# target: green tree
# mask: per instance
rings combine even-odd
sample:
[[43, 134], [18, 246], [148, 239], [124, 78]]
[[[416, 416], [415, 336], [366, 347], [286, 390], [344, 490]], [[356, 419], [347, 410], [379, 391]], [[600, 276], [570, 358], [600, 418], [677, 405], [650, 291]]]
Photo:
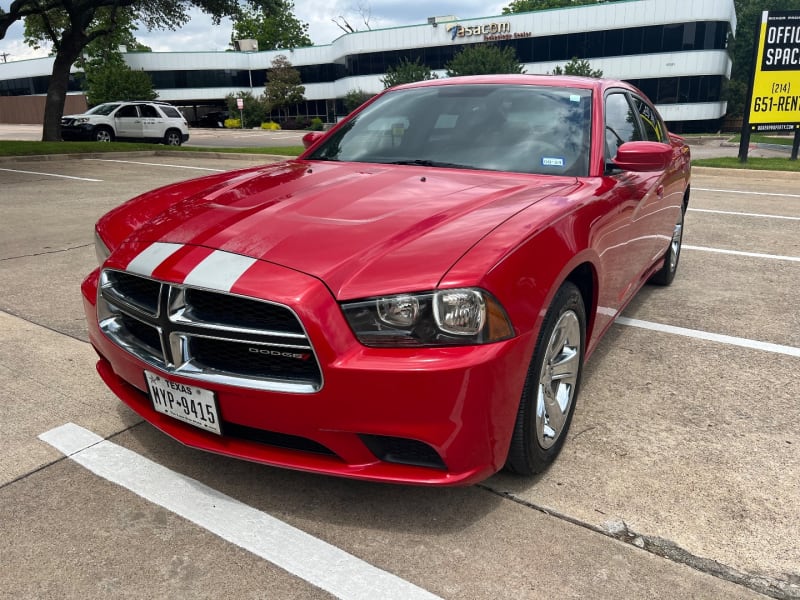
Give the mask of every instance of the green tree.
[[96, 105], [105, 102], [123, 99], [128, 100], [155, 100], [157, 96], [148, 73], [141, 71], [134, 71], [125, 63], [119, 48], [124, 45], [128, 51], [139, 52], [148, 52], [152, 50], [136, 40], [134, 34], [135, 29], [133, 16], [129, 8], [121, 14], [117, 27], [109, 35], [98, 38], [89, 44], [79, 62], [83, 69], [84, 75], [82, 86], [90, 105]]
[[493, 45], [481, 44], [474, 44], [466, 47], [455, 55], [451, 61], [446, 64], [446, 73], [448, 77], [467, 75], [525, 73], [523, 67], [519, 62], [514, 49], [509, 46], [502, 48]]
[[[266, 118], [267, 110], [263, 96], [258, 98], [248, 91], [241, 91], [236, 94], [229, 94], [226, 98], [226, 104], [231, 118], [239, 118], [241, 113], [243, 119], [243, 127], [255, 127], [261, 124]], [[241, 112], [237, 107], [237, 98], [242, 98], [244, 106]]]
[[[0, 40], [5, 35], [9, 26], [21, 18], [26, 18], [26, 39], [35, 45], [48, 40], [52, 42], [55, 56], [46, 98], [42, 138], [45, 142], [60, 140], [60, 121], [63, 111], [71, 68], [82, 55], [87, 46], [97, 39], [113, 34], [120, 22], [126, 22], [126, 10], [136, 16], [136, 25], [148, 28], [166, 28], [177, 29], [189, 20], [188, 9], [198, 7], [212, 16], [215, 23], [219, 23], [221, 17], [239, 14], [238, 0], [14, 0], [7, 11], [0, 11]], [[261, 0], [240, 0], [244, 3], [256, 4]]]
[[574, 57], [562, 68], [560, 65], [555, 67], [551, 73], [553, 75], [570, 75], [597, 78], [603, 78], [603, 71], [598, 69], [596, 70], [592, 69], [591, 64], [587, 60]]
[[120, 53], [111, 53], [103, 59], [90, 59], [85, 64], [85, 82], [84, 89], [89, 105], [95, 105], [115, 100], [155, 100], [158, 96], [154, 89], [149, 75], [143, 71], [132, 70], [124, 61]]
[[287, 49], [311, 46], [312, 43], [308, 35], [308, 24], [300, 21], [294, 16], [294, 3], [290, 0], [265, 0], [261, 6], [243, 8], [240, 14], [233, 23], [232, 41], [242, 39], [254, 39], [258, 41], [258, 50], [268, 50]]
[[513, 0], [510, 4], [502, 9], [502, 14], [511, 14], [527, 12], [556, 8], [577, 6], [590, 4], [594, 4], [597, 0]]
[[299, 71], [293, 68], [286, 55], [279, 55], [271, 62], [271, 67], [267, 72], [267, 79], [265, 87], [265, 103], [268, 111], [276, 110], [280, 113], [283, 109], [287, 118], [290, 107], [304, 100], [305, 87], [301, 83], [301, 79]]
[[436, 74], [432, 72], [430, 68], [420, 62], [419, 57], [412, 62], [406, 58], [402, 58], [396, 65], [387, 69], [386, 77], [381, 80], [385, 88], [403, 84], [434, 79], [439, 78]]
[[361, 89], [355, 89], [350, 91], [344, 96], [343, 101], [346, 111], [347, 109], [348, 114], [360, 106], [365, 102], [374, 96], [374, 94], [369, 93]]

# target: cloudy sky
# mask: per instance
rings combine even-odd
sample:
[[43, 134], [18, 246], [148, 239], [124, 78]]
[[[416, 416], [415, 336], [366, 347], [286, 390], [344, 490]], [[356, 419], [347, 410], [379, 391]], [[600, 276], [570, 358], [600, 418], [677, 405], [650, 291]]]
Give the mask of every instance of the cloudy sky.
[[[441, 0], [434, 3], [424, 0], [407, 0], [403, 2], [391, 0], [295, 0], [295, 15], [299, 20], [309, 24], [309, 34], [312, 41], [317, 45], [328, 44], [344, 33], [333, 21], [343, 15], [354, 28], [365, 29], [361, 13], [368, 15], [369, 28], [376, 29], [404, 25], [425, 23], [430, 16], [454, 15], [460, 18], [480, 17], [497, 15], [510, 1], [496, 3], [477, 0]], [[136, 37], [155, 51], [194, 51], [225, 50], [230, 42], [231, 24], [227, 19], [218, 27], [212, 26], [209, 18], [198, 12], [193, 13], [192, 20], [178, 31], [140, 31]], [[10, 28], [5, 38], [0, 41], [0, 54], [7, 53], [7, 61], [13, 61], [48, 55], [46, 50], [35, 51], [24, 44], [22, 23], [18, 22]], [[11, 0], [0, 0], [0, 6], [7, 10]]]

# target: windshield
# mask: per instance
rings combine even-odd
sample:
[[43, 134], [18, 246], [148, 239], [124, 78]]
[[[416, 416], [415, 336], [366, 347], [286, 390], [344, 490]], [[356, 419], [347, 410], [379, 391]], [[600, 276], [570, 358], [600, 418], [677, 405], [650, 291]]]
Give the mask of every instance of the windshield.
[[309, 159], [434, 166], [560, 175], [587, 176], [588, 170], [591, 112], [591, 91], [573, 88], [521, 85], [472, 85], [439, 86], [392, 91], [384, 95], [343, 126], [310, 155]]
[[117, 103], [105, 103], [94, 107], [86, 112], [85, 114], [91, 114], [102, 115], [107, 116], [117, 108], [121, 105]]

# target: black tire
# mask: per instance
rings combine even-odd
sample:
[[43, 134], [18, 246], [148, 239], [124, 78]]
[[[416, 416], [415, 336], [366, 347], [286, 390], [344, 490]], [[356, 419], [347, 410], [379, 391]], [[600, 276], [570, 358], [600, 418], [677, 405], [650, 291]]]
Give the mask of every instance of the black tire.
[[175, 129], [170, 129], [166, 131], [164, 136], [163, 143], [167, 145], [174, 146], [180, 146], [183, 140], [182, 135], [180, 131]]
[[[505, 469], [521, 475], [531, 475], [542, 471], [553, 462], [563, 446], [572, 418], [579, 391], [585, 350], [586, 312], [581, 293], [572, 282], [565, 282], [557, 292], [545, 316], [528, 372], [521, 399]], [[553, 366], [561, 367], [555, 374]]]
[[109, 127], [105, 127], [101, 126], [94, 129], [92, 133], [92, 140], [99, 142], [110, 142], [114, 141], [115, 136], [113, 131]]
[[661, 269], [652, 275], [649, 281], [654, 284], [664, 286], [670, 285], [673, 281], [677, 271], [681, 251], [684, 227], [684, 210], [680, 210], [679, 218], [674, 227], [671, 241], [664, 257]]

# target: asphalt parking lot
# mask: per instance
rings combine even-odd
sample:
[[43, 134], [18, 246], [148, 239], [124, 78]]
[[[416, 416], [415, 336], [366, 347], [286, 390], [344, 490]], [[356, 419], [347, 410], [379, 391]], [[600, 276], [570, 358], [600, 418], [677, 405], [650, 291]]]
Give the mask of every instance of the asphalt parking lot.
[[499, 474], [475, 487], [445, 490], [375, 485], [278, 470], [189, 450], [154, 430], [116, 400], [94, 373], [95, 357], [85, 333], [78, 285], [95, 264], [91, 230], [97, 217], [126, 199], [161, 184], [264, 162], [264, 158], [118, 155], [109, 158], [0, 161], [0, 550], [4, 567], [0, 598], [157, 597], [485, 599], [522, 598], [800, 598], [800, 377], [800, 314], [796, 292], [800, 277], [800, 174], [695, 169], [679, 273], [671, 288], [643, 288], [589, 362], [570, 435], [559, 461], [536, 479]]

